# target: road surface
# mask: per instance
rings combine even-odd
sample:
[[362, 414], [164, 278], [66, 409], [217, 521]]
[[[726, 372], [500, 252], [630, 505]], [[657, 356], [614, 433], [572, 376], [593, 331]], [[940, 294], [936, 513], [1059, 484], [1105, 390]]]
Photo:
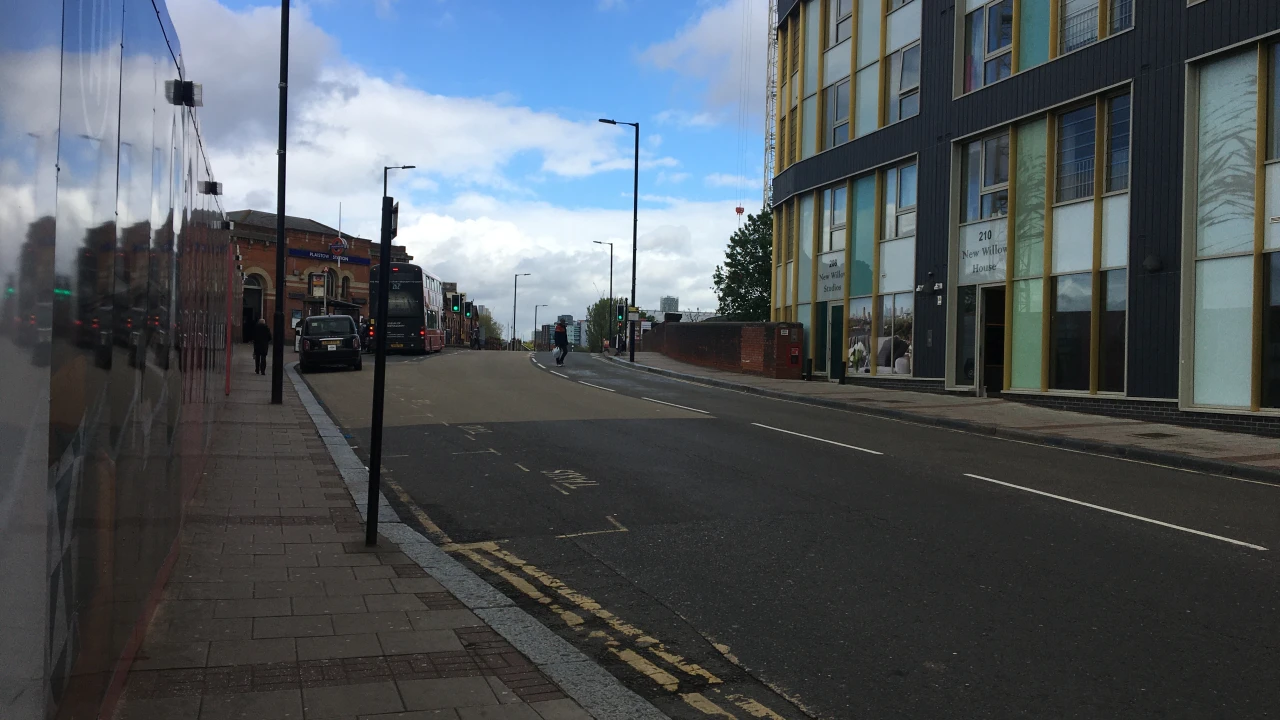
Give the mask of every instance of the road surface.
[[[1273, 559], [1280, 546], [1280, 487], [1183, 471], [764, 398], [640, 373], [579, 353], [558, 369], [546, 353], [460, 352], [389, 362], [384, 456], [388, 497], [405, 518], [674, 718], [1218, 718], [1275, 717], [1280, 711], [1280, 573]], [[366, 460], [372, 371], [311, 373], [307, 379]]]

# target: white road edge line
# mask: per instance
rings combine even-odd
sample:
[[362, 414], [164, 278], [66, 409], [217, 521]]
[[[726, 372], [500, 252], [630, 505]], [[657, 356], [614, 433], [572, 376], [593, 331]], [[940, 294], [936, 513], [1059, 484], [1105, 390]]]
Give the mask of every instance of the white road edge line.
[[751, 423], [755, 426], [775, 431], [806, 438], [874, 455], [883, 455], [883, 453], [826, 439], [795, 432], [758, 423]]
[[583, 381], [578, 381], [582, 384], [595, 388], [603, 390], [610, 392], [616, 392], [615, 390]]
[[1193, 529], [1113, 509], [1066, 497], [973, 474], [965, 473], [963, 476], [1052, 498], [1070, 503], [1161, 526], [1261, 551], [1267, 551], [1265, 547], [1246, 542]]
[[567, 379], [569, 379], [569, 377], [568, 376], [555, 371], [551, 371], [550, 370], [551, 374]]
[[534, 361], [537, 366], [542, 369], [546, 369], [546, 367], [540, 363]]
[[642, 399], [648, 401], [673, 407], [702, 414], [710, 414], [709, 411], [702, 410], [680, 405], [642, 396]]

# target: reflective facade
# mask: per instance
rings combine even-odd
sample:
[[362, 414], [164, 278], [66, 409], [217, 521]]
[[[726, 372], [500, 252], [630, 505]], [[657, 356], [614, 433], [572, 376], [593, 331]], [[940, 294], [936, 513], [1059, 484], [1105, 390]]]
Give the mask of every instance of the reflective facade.
[[228, 269], [227, 239], [218, 197], [200, 192], [212, 175], [200, 142], [195, 109], [172, 104], [165, 89], [185, 77], [177, 35], [160, 0], [75, 0], [36, 2], [7, 0], [0, 13], [0, 277], [5, 282], [0, 338], [0, 576], [5, 579], [0, 624], [0, 718], [91, 718], [110, 705], [173, 559], [184, 499], [195, 488], [222, 388]]
[[807, 324], [814, 374], [844, 372], [850, 380], [1007, 395], [1030, 402], [1142, 417], [1151, 412], [1181, 422], [1280, 433], [1280, 179], [1280, 4], [1266, 0], [964, 0], [914, 9], [917, 0], [780, 0], [775, 21], [779, 44], [773, 317]]

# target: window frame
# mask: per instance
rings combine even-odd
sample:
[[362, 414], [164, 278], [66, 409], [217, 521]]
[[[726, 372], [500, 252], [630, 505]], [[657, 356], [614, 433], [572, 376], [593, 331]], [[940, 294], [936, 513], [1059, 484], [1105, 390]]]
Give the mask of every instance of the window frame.
[[[975, 143], [979, 144], [978, 193], [978, 217], [964, 220], [967, 194], [965, 184], [968, 180], [962, 172], [961, 181], [961, 213], [960, 226], [1006, 217], [1009, 215], [1008, 193], [1013, 172], [1011, 167], [1006, 169], [1006, 180], [986, 186], [986, 172], [988, 160], [987, 143], [1002, 136], [1006, 138], [1005, 147], [1010, 147], [1012, 126], [1005, 126], [1001, 130], [983, 135], [967, 142], [959, 143], [962, 159], [968, 147]], [[982, 198], [993, 195], [1003, 191], [1005, 195], [1004, 212], [984, 216]]]
[[[884, 127], [919, 115], [920, 110], [921, 78], [920, 56], [923, 41], [917, 40], [884, 58], [886, 78], [885, 85], [885, 115], [886, 121]], [[895, 83], [900, 85], [903, 74], [907, 53], [914, 50], [917, 54], [917, 68], [915, 84], [907, 87], [895, 87]], [[909, 115], [902, 115], [902, 103], [909, 97], [916, 97], [915, 112]], [[896, 115], [889, 110], [892, 106], [896, 111]], [[895, 70], [898, 77], [894, 77]], [[895, 57], [897, 62], [895, 67]]]
[[[984, 57], [982, 71], [983, 87], [1008, 78], [1014, 74], [1013, 67], [1013, 48], [1014, 12], [1017, 0], [992, 0], [985, 4], [980, 11], [985, 12], [984, 21]], [[1000, 47], [994, 51], [990, 50], [989, 43], [992, 26], [991, 22], [992, 14], [996, 7], [1006, 2], [1010, 5], [1010, 31], [1008, 44]], [[989, 64], [1006, 56], [1009, 58], [1009, 74], [992, 80], [986, 80], [986, 69]]]
[[[1127, 91], [1105, 96], [1103, 102], [1105, 113], [1105, 126], [1106, 131], [1101, 156], [1105, 163], [1103, 175], [1103, 186], [1100, 193], [1096, 187], [1094, 193], [1104, 197], [1123, 194], [1129, 192], [1132, 178], [1132, 140], [1133, 130], [1132, 107], [1133, 101], [1131, 92]], [[1124, 184], [1122, 188], [1112, 189], [1113, 171], [1112, 156], [1115, 138], [1113, 117], [1115, 101], [1120, 98], [1127, 98], [1125, 138], [1125, 163]]]
[[[853, 77], [852, 75], [823, 89], [824, 116], [823, 139], [823, 150], [834, 148], [851, 140], [852, 114], [849, 109], [852, 104]], [[847, 88], [845, 102], [839, 103], [839, 88]], [[844, 139], [839, 142], [836, 137], [836, 132], [842, 128], [845, 132]], [[845, 114], [843, 120], [839, 119], [837, 115], [842, 108]]]
[[[1052, 118], [1057, 124], [1055, 135], [1055, 146], [1053, 150], [1053, 166], [1054, 196], [1052, 207], [1058, 207], [1092, 200], [1099, 195], [1099, 188], [1095, 187], [1096, 167], [1099, 155], [1098, 146], [1099, 141], [1098, 134], [1099, 129], [1097, 99], [1093, 98], [1086, 103], [1069, 106], [1053, 113]], [[1093, 114], [1092, 144], [1094, 149], [1090, 155], [1092, 164], [1087, 175], [1090, 192], [1070, 199], [1060, 199], [1063, 185], [1061, 172], [1062, 144], [1063, 140], [1062, 121], [1065, 116], [1089, 109]]]
[[[825, 11], [827, 26], [824, 51], [838, 46], [841, 42], [852, 38], [853, 19], [856, 9], [856, 2], [849, 0], [849, 13], [837, 16], [835, 14], [839, 9], [840, 0], [827, 0]], [[839, 37], [839, 26], [847, 21], [851, 34], [843, 39]]]

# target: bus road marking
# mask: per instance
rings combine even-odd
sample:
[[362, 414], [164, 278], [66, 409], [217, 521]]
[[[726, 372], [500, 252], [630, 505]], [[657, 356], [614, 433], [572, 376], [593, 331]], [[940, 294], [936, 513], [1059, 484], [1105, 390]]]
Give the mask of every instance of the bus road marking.
[[572, 470], [546, 470], [541, 473], [552, 479], [552, 486], [566, 495], [571, 491], [587, 487], [598, 486], [597, 482], [590, 480], [583, 474]]

